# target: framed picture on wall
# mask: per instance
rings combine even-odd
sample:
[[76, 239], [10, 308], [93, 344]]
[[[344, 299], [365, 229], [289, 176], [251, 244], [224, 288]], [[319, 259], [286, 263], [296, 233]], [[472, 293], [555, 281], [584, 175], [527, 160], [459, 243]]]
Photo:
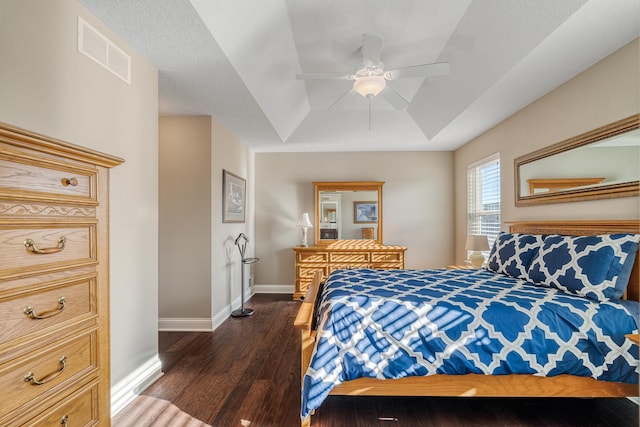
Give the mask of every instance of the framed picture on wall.
[[378, 219], [378, 206], [376, 201], [354, 201], [354, 223], [377, 223]]
[[245, 223], [246, 198], [246, 183], [245, 179], [223, 169], [223, 189], [222, 193], [223, 221], [225, 223]]

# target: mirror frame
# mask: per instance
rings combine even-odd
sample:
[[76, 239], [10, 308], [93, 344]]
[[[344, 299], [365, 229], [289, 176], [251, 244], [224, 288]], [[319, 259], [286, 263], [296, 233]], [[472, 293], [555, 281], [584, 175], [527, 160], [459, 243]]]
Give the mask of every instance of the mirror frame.
[[514, 159], [515, 195], [515, 206], [527, 206], [554, 203], [572, 202], [588, 200], [638, 196], [640, 192], [640, 180], [601, 186], [524, 196], [520, 194], [521, 185], [520, 180], [520, 167], [526, 164], [599, 141], [640, 128], [640, 113], [631, 116], [568, 139]]
[[[314, 182], [315, 190], [315, 244], [321, 245], [344, 241], [351, 241], [355, 242], [366, 241], [372, 241], [382, 245], [383, 244], [382, 223], [383, 212], [382, 197], [382, 191], [383, 181], [347, 181], [345, 182]], [[378, 197], [377, 201], [378, 205], [377, 239], [363, 240], [329, 239], [320, 239], [320, 191], [334, 192], [339, 191], [377, 191]]]

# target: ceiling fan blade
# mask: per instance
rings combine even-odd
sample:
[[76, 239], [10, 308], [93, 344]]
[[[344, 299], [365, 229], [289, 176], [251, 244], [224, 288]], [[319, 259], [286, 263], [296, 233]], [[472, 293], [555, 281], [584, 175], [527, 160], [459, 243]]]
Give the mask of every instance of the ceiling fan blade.
[[395, 108], [398, 110], [402, 110], [408, 108], [409, 102], [403, 98], [400, 94], [388, 85], [387, 84], [380, 94]]
[[373, 35], [363, 34], [363, 43], [362, 47], [363, 63], [367, 67], [376, 66], [380, 63], [380, 57], [382, 49], [383, 42], [383, 38], [379, 36]]
[[346, 101], [354, 95], [356, 94], [355, 90], [352, 88], [346, 92], [337, 99], [328, 109], [329, 110], [335, 110], [341, 107], [344, 103]]
[[341, 79], [348, 80], [353, 79], [353, 75], [341, 73], [304, 73], [300, 74], [296, 74], [296, 79], [301, 80], [326, 79]]
[[436, 63], [417, 65], [389, 70], [385, 73], [389, 76], [390, 81], [391, 80], [402, 78], [434, 76], [447, 75], [449, 72], [449, 63], [445, 62], [439, 62], [441, 63]]

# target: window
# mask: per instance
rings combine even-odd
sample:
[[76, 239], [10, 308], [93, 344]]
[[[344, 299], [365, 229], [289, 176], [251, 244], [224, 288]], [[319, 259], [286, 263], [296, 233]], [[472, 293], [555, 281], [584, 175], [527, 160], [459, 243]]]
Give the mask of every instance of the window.
[[490, 248], [497, 237], [500, 230], [500, 164], [499, 153], [496, 154], [468, 166], [467, 177], [468, 212], [468, 234], [474, 234], [487, 235]]

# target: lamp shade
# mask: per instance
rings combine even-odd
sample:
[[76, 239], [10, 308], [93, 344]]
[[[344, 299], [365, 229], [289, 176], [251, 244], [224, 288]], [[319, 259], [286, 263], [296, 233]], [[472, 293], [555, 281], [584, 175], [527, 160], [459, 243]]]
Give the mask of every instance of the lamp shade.
[[307, 213], [302, 213], [296, 225], [296, 227], [303, 228], [313, 228], [313, 226], [311, 222], [310, 221], [309, 214]]
[[483, 235], [468, 235], [466, 240], [465, 249], [469, 251], [487, 251], [490, 249], [488, 244], [488, 240], [487, 236]]
[[383, 76], [364, 76], [362, 77], [357, 77], [353, 87], [355, 91], [364, 97], [371, 96], [375, 96], [381, 92], [386, 86], [386, 82]]

